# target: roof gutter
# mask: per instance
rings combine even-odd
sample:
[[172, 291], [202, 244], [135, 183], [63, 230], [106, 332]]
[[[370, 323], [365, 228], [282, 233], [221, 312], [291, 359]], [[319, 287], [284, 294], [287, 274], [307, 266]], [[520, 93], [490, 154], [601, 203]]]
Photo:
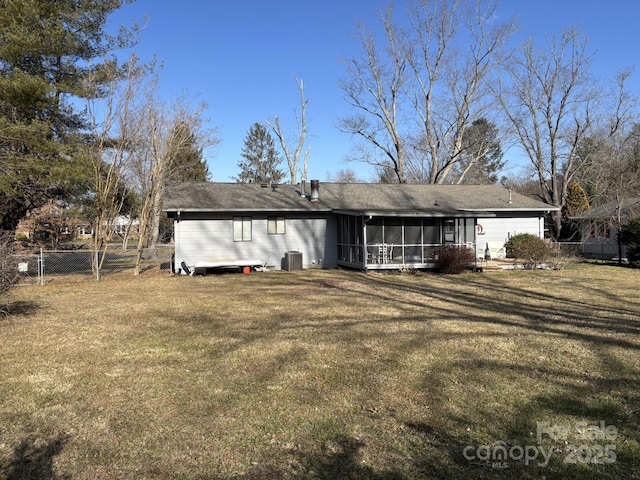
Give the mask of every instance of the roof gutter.
[[[516, 207], [506, 208], [492, 208], [488, 210], [492, 212], [514, 212], [512, 211], [521, 212], [543, 212], [558, 211], [562, 209], [559, 207], [554, 207], [550, 206], [545, 208], [529, 207], [520, 208]], [[466, 208], [468, 209], [463, 209], [464, 211], [475, 212], [484, 212], [488, 209], [478, 209]]]
[[347, 210], [335, 209], [333, 213], [353, 216], [384, 217], [406, 217], [429, 218], [471, 217], [477, 216], [477, 213], [482, 212], [484, 216], [489, 217], [496, 215], [491, 212], [478, 210], [477, 212], [466, 212], [462, 210], [442, 211], [437, 212], [431, 211], [411, 211], [411, 212], [380, 210]]
[[297, 212], [304, 213], [327, 212], [333, 211], [329, 208], [310, 208], [306, 209], [302, 208], [271, 208], [267, 209], [253, 208], [235, 208], [231, 209], [227, 208], [223, 209], [219, 208], [214, 209], [208, 208], [163, 208], [163, 211], [169, 213], [173, 212], [192, 213], [219, 213], [252, 212]]

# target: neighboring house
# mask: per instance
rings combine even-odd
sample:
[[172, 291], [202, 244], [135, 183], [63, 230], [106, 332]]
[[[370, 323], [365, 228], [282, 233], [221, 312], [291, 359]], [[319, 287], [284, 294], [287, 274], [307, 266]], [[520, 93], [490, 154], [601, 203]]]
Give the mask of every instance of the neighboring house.
[[[57, 200], [51, 200], [46, 204], [30, 212], [27, 216], [19, 222], [15, 232], [17, 239], [44, 242], [50, 242], [57, 244], [71, 242], [75, 243], [79, 239], [90, 239], [93, 235], [93, 227], [90, 222], [79, 215], [77, 209], [70, 208], [64, 202]], [[139, 231], [139, 220], [124, 215], [120, 215], [113, 220], [110, 238], [128, 236], [136, 238]]]
[[15, 233], [17, 240], [28, 240], [34, 242], [47, 242], [56, 245], [62, 242], [70, 241], [74, 241], [83, 230], [84, 228], [88, 228], [88, 224], [71, 213], [66, 203], [62, 201], [53, 199], [49, 201], [44, 205], [29, 212], [27, 216], [19, 221]]
[[[620, 253], [618, 248], [617, 233], [617, 227], [624, 224], [626, 220], [640, 216], [640, 197], [623, 199], [619, 201], [613, 201], [573, 217], [580, 222], [580, 228], [582, 244], [582, 252], [584, 256], [589, 258], [608, 259], [617, 258]], [[622, 256], [626, 258], [626, 247], [623, 246]]]
[[310, 185], [269, 185], [234, 183], [180, 183], [169, 188], [164, 201], [164, 209], [174, 222], [175, 258], [178, 269], [183, 261], [189, 270], [217, 266], [265, 265], [276, 269], [287, 268], [287, 253], [300, 252], [302, 268], [332, 268], [340, 266], [365, 270], [433, 267], [442, 244], [463, 245], [474, 250], [478, 258], [484, 258], [487, 247], [504, 255], [504, 243], [515, 233], [529, 233], [544, 237], [544, 215], [555, 208], [497, 186], [320, 183], [314, 180]]
[[126, 235], [132, 238], [137, 238], [139, 232], [140, 222], [138, 218], [132, 218], [127, 215], [118, 215], [114, 220], [112, 228], [112, 235], [124, 236]]

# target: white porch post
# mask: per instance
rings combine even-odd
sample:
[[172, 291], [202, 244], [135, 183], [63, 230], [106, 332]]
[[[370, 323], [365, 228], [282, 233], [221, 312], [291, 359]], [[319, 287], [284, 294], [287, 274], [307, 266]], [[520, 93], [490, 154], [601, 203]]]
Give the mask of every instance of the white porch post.
[[367, 227], [366, 223], [366, 219], [363, 215], [362, 219], [363, 231], [363, 264], [365, 272], [367, 270], [368, 262], [368, 256], [367, 235], [366, 233]]

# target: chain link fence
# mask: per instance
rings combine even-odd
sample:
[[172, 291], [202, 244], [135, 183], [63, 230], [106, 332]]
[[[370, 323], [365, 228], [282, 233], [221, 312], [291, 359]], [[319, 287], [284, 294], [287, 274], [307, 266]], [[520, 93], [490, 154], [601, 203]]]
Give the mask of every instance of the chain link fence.
[[42, 276], [42, 257], [38, 254], [20, 254], [18, 255], [14, 255], [12, 265], [15, 269], [16, 279], [12, 284], [19, 285], [38, 285]]
[[571, 258], [580, 258], [583, 256], [582, 251], [582, 242], [551, 242], [550, 245], [556, 256]]
[[[63, 250], [47, 250], [41, 249], [39, 253], [16, 254], [17, 285], [34, 285], [43, 284], [52, 279], [77, 277], [98, 280], [104, 277], [118, 273], [129, 272], [133, 273], [138, 253], [137, 249], [124, 250], [120, 247], [97, 251], [85, 249]], [[173, 271], [173, 246], [161, 246], [153, 250], [147, 249], [143, 250], [140, 271], [143, 272], [157, 268], [168, 272]]]
[[[14, 254], [15, 260], [12, 264], [12, 275], [17, 276], [16, 285], [40, 285], [56, 278], [82, 278], [98, 280], [113, 274], [128, 272], [133, 273], [138, 252], [135, 248], [126, 250], [115, 246], [104, 251], [97, 251], [86, 249], [58, 250], [46, 250], [42, 249], [37, 253]], [[141, 273], [155, 268], [169, 272], [175, 271], [173, 263], [174, 249], [172, 245], [158, 247], [153, 251], [147, 249], [142, 252]], [[554, 242], [551, 246], [559, 259], [578, 258], [582, 256], [581, 243]], [[99, 270], [94, 267], [100, 265]]]

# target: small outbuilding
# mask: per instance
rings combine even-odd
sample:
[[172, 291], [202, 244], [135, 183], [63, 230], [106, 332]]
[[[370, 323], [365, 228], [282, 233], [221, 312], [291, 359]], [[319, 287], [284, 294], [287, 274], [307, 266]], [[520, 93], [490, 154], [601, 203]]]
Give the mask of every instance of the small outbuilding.
[[176, 184], [169, 188], [164, 201], [164, 209], [174, 222], [175, 256], [177, 267], [183, 262], [191, 270], [213, 266], [247, 266], [280, 269], [349, 267], [364, 270], [412, 268], [417, 269], [433, 268], [441, 245], [464, 246], [472, 250], [477, 258], [504, 256], [504, 244], [513, 235], [527, 232], [543, 238], [545, 214], [557, 208], [495, 185], [438, 185], [321, 183], [314, 179], [309, 185], [192, 182]]
[[640, 197], [632, 197], [612, 201], [574, 217], [580, 224], [582, 253], [585, 257], [609, 260], [620, 256], [626, 257], [626, 247], [619, 248], [617, 236], [618, 232], [618, 226], [623, 224], [631, 218], [640, 217]]

